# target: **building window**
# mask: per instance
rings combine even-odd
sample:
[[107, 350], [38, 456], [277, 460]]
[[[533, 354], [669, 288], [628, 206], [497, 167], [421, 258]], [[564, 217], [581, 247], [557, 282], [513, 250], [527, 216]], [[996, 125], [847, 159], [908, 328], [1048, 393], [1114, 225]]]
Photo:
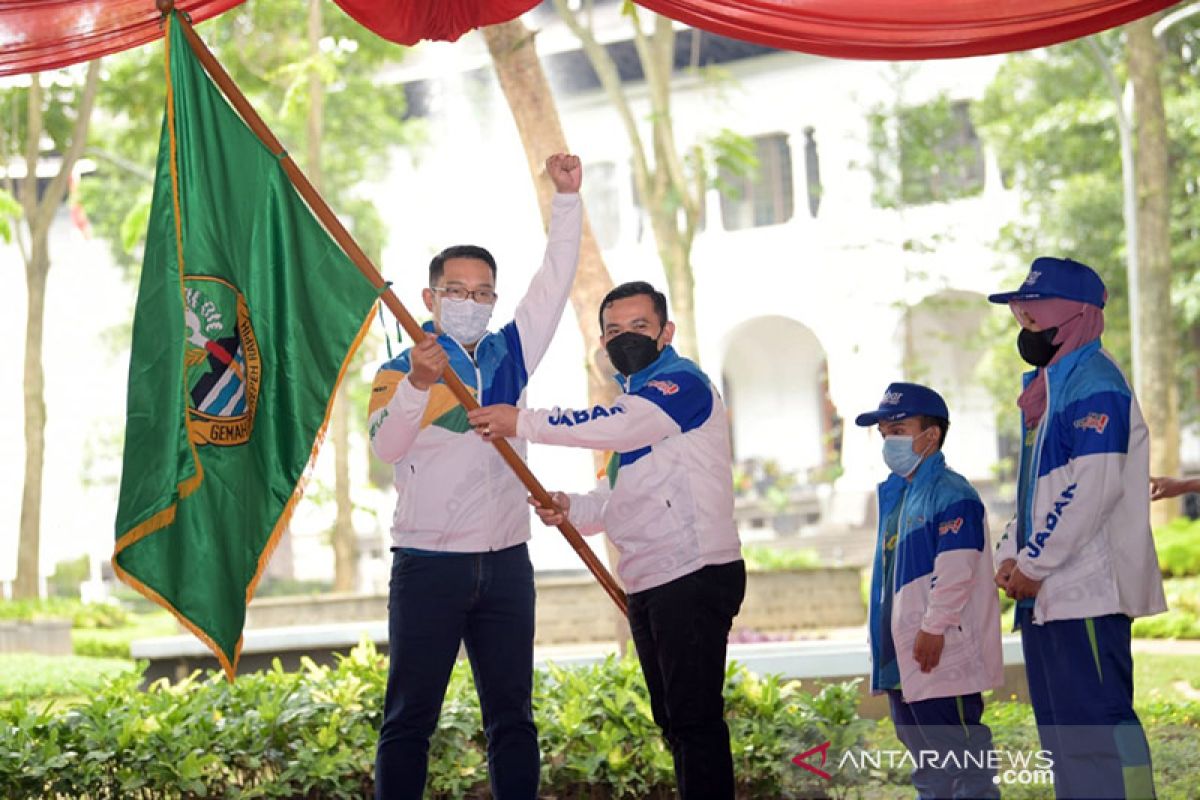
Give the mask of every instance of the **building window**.
[[724, 188], [721, 194], [722, 221], [726, 230], [736, 230], [784, 223], [793, 216], [793, 193], [791, 153], [787, 135], [779, 133], [754, 138], [758, 167], [748, 175], [738, 175], [726, 172], [720, 177]]
[[616, 170], [616, 165], [611, 162], [590, 163], [587, 167], [587, 179], [582, 183], [581, 193], [593, 233], [601, 249], [609, 249], [617, 244], [620, 234], [620, 220]]
[[804, 146], [804, 156], [806, 175], [806, 193], [809, 212], [811, 217], [815, 219], [818, 214], [821, 197], [821, 186], [819, 160], [814, 128], [808, 125], [803, 131], [805, 141]]
[[976, 195], [983, 191], [985, 166], [982, 145], [970, 118], [968, 101], [952, 101], [944, 97], [926, 105], [900, 109], [892, 115], [878, 112], [871, 116], [871, 145], [874, 152], [875, 204], [883, 208], [948, 201]]

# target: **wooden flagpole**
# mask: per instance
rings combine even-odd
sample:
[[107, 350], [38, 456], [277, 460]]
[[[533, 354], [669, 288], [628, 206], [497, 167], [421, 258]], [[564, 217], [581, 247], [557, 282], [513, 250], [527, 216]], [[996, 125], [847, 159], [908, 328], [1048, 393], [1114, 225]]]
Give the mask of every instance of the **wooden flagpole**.
[[[379, 272], [282, 146], [182, 14], [176, 14], [176, 20], [196, 55], [210, 76], [249, 127], [271, 151], [277, 155], [286, 174], [309, 207], [367, 280], [381, 292], [381, 299], [414, 341], [422, 341], [427, 335], [390, 288]], [[627, 614], [626, 595], [576, 529], [566, 519], [557, 527], [623, 614]], [[501, 438], [492, 441], [502, 457], [536, 500], [544, 507], [555, 507], [553, 499], [505, 439]], [[478, 402], [448, 364], [441, 377], [457, 400], [468, 410], [479, 408]], [[158, 9], [166, 14], [172, 12], [173, 0], [158, 0]]]

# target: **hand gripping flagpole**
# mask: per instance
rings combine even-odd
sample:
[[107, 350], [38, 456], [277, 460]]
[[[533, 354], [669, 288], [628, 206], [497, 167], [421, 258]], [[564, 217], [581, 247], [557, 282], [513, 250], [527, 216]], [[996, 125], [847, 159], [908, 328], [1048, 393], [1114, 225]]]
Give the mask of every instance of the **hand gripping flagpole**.
[[[427, 335], [390, 288], [379, 272], [281, 145], [183, 15], [176, 13], [175, 18], [193, 50], [205, 69], [246, 123], [271, 152], [277, 155], [286, 174], [310, 208], [368, 281], [379, 290], [381, 299], [414, 341], [422, 341]], [[624, 615], [628, 612], [625, 594], [579, 533], [565, 518], [558, 529]], [[552, 498], [520, 457], [504, 438], [492, 442], [505, 461], [541, 506], [551, 508], [556, 506]], [[458, 401], [469, 411], [480, 405], [448, 364], [442, 375], [443, 380]], [[158, 0], [159, 9], [171, 14], [172, 0]]]

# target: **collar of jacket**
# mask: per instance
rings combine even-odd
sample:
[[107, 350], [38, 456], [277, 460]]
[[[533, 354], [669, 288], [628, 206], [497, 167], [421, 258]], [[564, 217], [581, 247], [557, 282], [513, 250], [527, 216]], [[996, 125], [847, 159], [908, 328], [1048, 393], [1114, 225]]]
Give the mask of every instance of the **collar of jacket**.
[[614, 373], [614, 378], [627, 394], [635, 393], [645, 386], [647, 382], [676, 364], [681, 358], [671, 345], [666, 345], [657, 358], [651, 364], [627, 378], [620, 373]]
[[891, 505], [907, 486], [914, 490], [928, 483], [945, 469], [945, 457], [942, 451], [938, 451], [923, 459], [913, 474], [911, 484], [902, 476], [893, 473], [883, 482], [879, 484], [879, 492], [882, 506], [890, 509]]
[[[1058, 361], [1045, 368], [1047, 384], [1056, 388], [1079, 363], [1101, 349], [1101, 339], [1097, 338], [1081, 346], [1067, 354]], [[1037, 368], [1022, 374], [1023, 388], [1028, 386], [1036, 376]]]

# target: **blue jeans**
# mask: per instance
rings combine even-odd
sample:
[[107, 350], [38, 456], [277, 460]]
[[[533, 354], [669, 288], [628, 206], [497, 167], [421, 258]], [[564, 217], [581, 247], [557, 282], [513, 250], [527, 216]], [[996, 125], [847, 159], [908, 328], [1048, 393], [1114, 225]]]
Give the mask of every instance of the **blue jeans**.
[[397, 550], [393, 556], [389, 603], [389, 638], [390, 660], [383, 720], [376, 754], [376, 800], [421, 800], [426, 782], [429, 741], [436, 725], [460, 642], [465, 644], [482, 710], [492, 794], [495, 800], [536, 800], [538, 790], [540, 759], [531, 703], [535, 596], [533, 572], [525, 543], [503, 550], [483, 553], [418, 555]]
[[707, 566], [661, 586], [628, 595], [628, 613], [631, 632], [649, 692], [653, 717], [672, 751], [679, 797], [683, 800], [734, 800], [735, 780], [727, 725], [724, 720], [723, 692], [726, 670], [726, 653], [729, 630], [744, 598], [746, 582], [744, 563], [740, 560], [726, 564]]
[[988, 765], [988, 755], [993, 746], [990, 729], [981, 722], [983, 703], [981, 693], [905, 702], [901, 691], [888, 689], [890, 711], [897, 735], [918, 764], [912, 771], [913, 783], [921, 800], [936, 798], [970, 798], [974, 800], [1001, 797], [993, 779], [995, 772]]

